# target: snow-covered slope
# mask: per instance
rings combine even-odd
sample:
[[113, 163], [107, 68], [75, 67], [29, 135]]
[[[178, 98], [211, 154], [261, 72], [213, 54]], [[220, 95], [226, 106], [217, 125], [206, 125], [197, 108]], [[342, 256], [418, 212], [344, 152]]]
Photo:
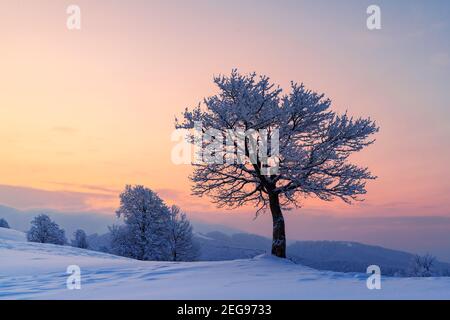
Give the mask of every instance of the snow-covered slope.
[[[288, 245], [287, 252], [289, 258], [298, 263], [315, 269], [340, 272], [355, 272], [364, 273], [369, 265], [379, 265], [385, 275], [398, 276], [408, 276], [412, 269], [415, 255], [407, 252], [354, 242], [342, 241], [297, 241]], [[230, 235], [215, 231], [206, 234], [196, 233], [195, 238], [201, 249], [200, 260], [209, 261], [217, 261], [252, 258], [259, 255], [270, 252], [272, 239], [248, 233], [237, 233]], [[433, 267], [433, 274], [440, 275], [450, 275], [450, 264], [435, 260]]]
[[[323, 270], [329, 270], [341, 272], [364, 272], [368, 265], [376, 264], [381, 267], [383, 273], [387, 275], [406, 276], [411, 274], [415, 255], [410, 253], [381, 247], [354, 242], [340, 241], [297, 241], [289, 246], [287, 251], [294, 261], [313, 268]], [[450, 274], [450, 264], [437, 261], [436, 260], [432, 268], [435, 275]]]
[[[348, 274], [332, 272], [322, 272], [296, 264], [290, 261], [262, 255], [252, 259], [225, 261], [180, 263], [172, 262], [142, 262], [97, 252], [69, 247], [9, 240], [11, 231], [2, 230], [0, 234], [0, 299], [7, 299], [402, 299], [406, 298], [441, 299], [450, 299], [450, 278], [432, 278], [424, 279], [402, 278], [382, 278], [382, 290], [368, 290], [366, 286], [367, 274]], [[66, 271], [68, 265], [78, 265], [81, 269], [81, 290], [67, 290], [66, 285], [67, 276]]]
[[7, 240], [22, 241], [26, 241], [26, 234], [23, 232], [11, 229], [4, 228], [0, 228], [0, 240]]

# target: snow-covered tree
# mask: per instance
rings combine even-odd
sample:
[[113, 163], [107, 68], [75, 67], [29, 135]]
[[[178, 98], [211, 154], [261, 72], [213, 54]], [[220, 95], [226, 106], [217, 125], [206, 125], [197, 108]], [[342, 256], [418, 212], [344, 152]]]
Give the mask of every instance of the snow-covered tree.
[[71, 242], [71, 245], [74, 247], [82, 248], [83, 249], [87, 249], [88, 247], [87, 235], [86, 234], [84, 230], [79, 229], [74, 232], [74, 238]]
[[168, 229], [170, 252], [170, 260], [175, 261], [191, 261], [195, 260], [198, 256], [199, 251], [198, 247], [194, 241], [193, 237], [192, 226], [187, 218], [185, 213], [181, 212], [180, 208], [175, 205], [171, 207], [170, 212], [169, 219], [167, 225]]
[[53, 244], [62, 245], [66, 244], [67, 242], [65, 235], [65, 231], [59, 227], [56, 223], [52, 221], [48, 215], [42, 214], [37, 216], [32, 220], [30, 229], [27, 233], [27, 238], [29, 242], [49, 243]]
[[8, 223], [4, 218], [0, 218], [0, 228], [7, 228], [9, 229], [10, 227]]
[[167, 222], [169, 218], [169, 209], [163, 202], [156, 193], [149, 189], [139, 185], [135, 186], [127, 185], [124, 192], [120, 196], [120, 207], [116, 212], [119, 217], [123, 217], [125, 224], [121, 226], [110, 227], [112, 240], [111, 246], [113, 253], [140, 260], [168, 260], [169, 254], [167, 227]]
[[[273, 233], [272, 254], [281, 257], [286, 257], [285, 223], [282, 210], [300, 206], [302, 198], [313, 196], [328, 202], [338, 197], [349, 204], [366, 193], [366, 181], [375, 178], [367, 168], [357, 166], [349, 162], [349, 156], [374, 142], [368, 138], [379, 130], [371, 119], [353, 118], [346, 114], [338, 115], [330, 110], [331, 101], [323, 95], [307, 89], [301, 84], [292, 83], [290, 92], [285, 94], [265, 76], [257, 77], [257, 74], [241, 75], [234, 69], [230, 76], [218, 76], [213, 79], [219, 90], [218, 94], [204, 99], [204, 103], [191, 110], [186, 109], [181, 120], [176, 120], [175, 127], [182, 129], [196, 129], [200, 122], [202, 132], [207, 133], [213, 130], [222, 134], [222, 138], [228, 138], [231, 132], [244, 132], [264, 130], [270, 134], [278, 131], [278, 154], [273, 160], [278, 170], [266, 174], [267, 164], [260, 159], [252, 161], [252, 137], [247, 135], [243, 144], [236, 143], [233, 148], [225, 148], [220, 152], [215, 152], [215, 158], [224, 159], [223, 163], [207, 161], [193, 163], [194, 171], [191, 177], [193, 184], [193, 194], [199, 196], [209, 195], [217, 206], [234, 208], [249, 204], [256, 206], [257, 214], [270, 209], [273, 222]], [[202, 150], [206, 150], [218, 140], [207, 138], [200, 141]], [[199, 140], [193, 133], [189, 138], [189, 142], [196, 144]], [[228, 161], [237, 155], [245, 159], [239, 161]]]
[[429, 277], [433, 276], [434, 271], [433, 269], [436, 261], [435, 257], [428, 253], [423, 256], [417, 255], [414, 258], [412, 268], [412, 276], [421, 277]]
[[136, 241], [134, 236], [129, 231], [128, 227], [124, 225], [114, 225], [108, 228], [110, 232], [109, 235], [110, 240], [109, 249], [110, 252], [116, 255], [132, 258], [136, 258], [135, 253], [134, 247]]

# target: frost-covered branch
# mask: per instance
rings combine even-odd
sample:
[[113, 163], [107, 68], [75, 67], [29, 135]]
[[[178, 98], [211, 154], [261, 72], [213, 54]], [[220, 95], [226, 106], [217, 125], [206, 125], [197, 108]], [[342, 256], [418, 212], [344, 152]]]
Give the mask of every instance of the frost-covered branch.
[[[286, 94], [267, 77], [263, 76], [258, 77], [255, 73], [248, 75], [241, 75], [234, 69], [230, 76], [218, 76], [213, 79], [219, 90], [215, 96], [204, 98], [203, 103], [191, 110], [186, 109], [182, 115], [181, 120], [176, 119], [176, 128], [193, 129], [196, 123], [201, 123], [203, 132], [213, 128], [226, 135], [228, 130], [257, 130], [264, 129], [270, 132], [278, 130], [279, 140], [278, 173], [267, 176], [261, 173], [262, 164], [250, 162], [247, 142], [243, 151], [244, 163], [196, 163], [191, 179], [193, 183], [193, 194], [200, 196], [208, 195], [219, 207], [238, 207], [251, 202], [261, 210], [267, 208], [270, 194], [277, 194], [283, 207], [298, 206], [304, 197], [315, 196], [327, 202], [337, 197], [348, 203], [357, 200], [366, 193], [366, 181], [375, 178], [368, 169], [351, 163], [348, 157], [375, 142], [371, 137], [379, 129], [370, 118], [353, 118], [345, 114], [339, 115], [331, 110], [331, 100], [298, 84], [292, 83], [290, 92]], [[226, 160], [236, 150], [224, 150], [219, 156]], [[202, 147], [206, 148], [211, 141], [202, 141]], [[190, 137], [190, 142], [194, 143], [194, 137]]]

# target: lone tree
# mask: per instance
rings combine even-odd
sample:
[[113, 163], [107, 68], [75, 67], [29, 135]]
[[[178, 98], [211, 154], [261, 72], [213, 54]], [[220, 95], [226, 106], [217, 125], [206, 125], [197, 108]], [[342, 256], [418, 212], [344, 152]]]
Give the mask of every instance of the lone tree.
[[116, 211], [118, 218], [123, 217], [124, 221], [124, 225], [120, 226], [114, 226], [110, 229], [112, 240], [111, 244], [113, 253], [124, 256], [140, 260], [168, 260], [169, 252], [167, 225], [169, 217], [169, 209], [155, 192], [141, 185], [132, 186], [128, 184], [120, 196], [120, 208]]
[[[278, 154], [275, 159], [278, 170], [267, 175], [263, 170], [267, 164], [260, 160], [251, 161], [252, 149], [251, 135], [245, 135], [243, 144], [234, 143], [235, 148], [225, 148], [220, 152], [215, 152], [213, 157], [228, 159], [240, 151], [245, 161], [226, 161], [221, 162], [199, 161], [194, 163], [194, 171], [190, 178], [193, 183], [193, 194], [199, 196], [209, 195], [218, 207], [236, 208], [248, 204], [256, 205], [258, 214], [269, 208], [273, 219], [273, 231], [272, 254], [282, 258], [286, 257], [286, 248], [285, 225], [282, 210], [299, 206], [302, 198], [314, 196], [329, 202], [337, 197], [349, 204], [366, 193], [365, 181], [376, 178], [365, 168], [359, 167], [349, 162], [348, 156], [375, 142], [368, 138], [379, 130], [371, 119], [353, 118], [346, 114], [338, 115], [330, 110], [331, 100], [320, 94], [307, 89], [301, 84], [292, 83], [290, 92], [285, 94], [265, 76], [258, 76], [254, 73], [247, 75], [241, 75], [234, 69], [230, 76], [218, 76], [213, 79], [219, 90], [218, 94], [207, 98], [193, 110], [185, 109], [181, 120], [176, 119], [175, 126], [180, 129], [196, 129], [201, 122], [201, 129], [204, 134], [212, 130], [219, 132], [227, 139], [231, 132], [261, 132], [266, 129], [269, 134], [278, 131]], [[201, 140], [202, 150], [206, 150], [218, 140], [211, 136]], [[188, 139], [190, 143], [197, 144], [199, 139], [193, 133]]]
[[412, 270], [412, 275], [418, 277], [430, 277], [433, 275], [434, 271], [434, 267], [436, 263], [436, 258], [427, 252], [424, 256], [416, 255], [414, 256]]

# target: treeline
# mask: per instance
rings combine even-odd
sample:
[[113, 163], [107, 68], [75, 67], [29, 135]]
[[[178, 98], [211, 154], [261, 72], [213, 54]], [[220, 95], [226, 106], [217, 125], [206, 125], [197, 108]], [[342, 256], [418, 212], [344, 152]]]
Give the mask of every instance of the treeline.
[[[127, 185], [120, 196], [120, 206], [116, 213], [123, 223], [119, 225], [109, 226], [109, 253], [140, 260], [177, 261], [192, 261], [197, 259], [199, 255], [199, 248], [194, 241], [192, 227], [185, 214], [176, 206], [168, 207], [157, 194], [148, 188], [140, 185], [133, 186]], [[70, 241], [66, 239], [65, 231], [46, 214], [40, 214], [31, 221], [31, 227], [27, 232], [27, 240], [31, 242], [46, 243], [58, 245], [68, 245]], [[90, 248], [86, 232], [80, 229], [73, 234], [70, 244], [75, 247], [86, 249]], [[0, 227], [10, 228], [5, 219], [0, 219]]]

